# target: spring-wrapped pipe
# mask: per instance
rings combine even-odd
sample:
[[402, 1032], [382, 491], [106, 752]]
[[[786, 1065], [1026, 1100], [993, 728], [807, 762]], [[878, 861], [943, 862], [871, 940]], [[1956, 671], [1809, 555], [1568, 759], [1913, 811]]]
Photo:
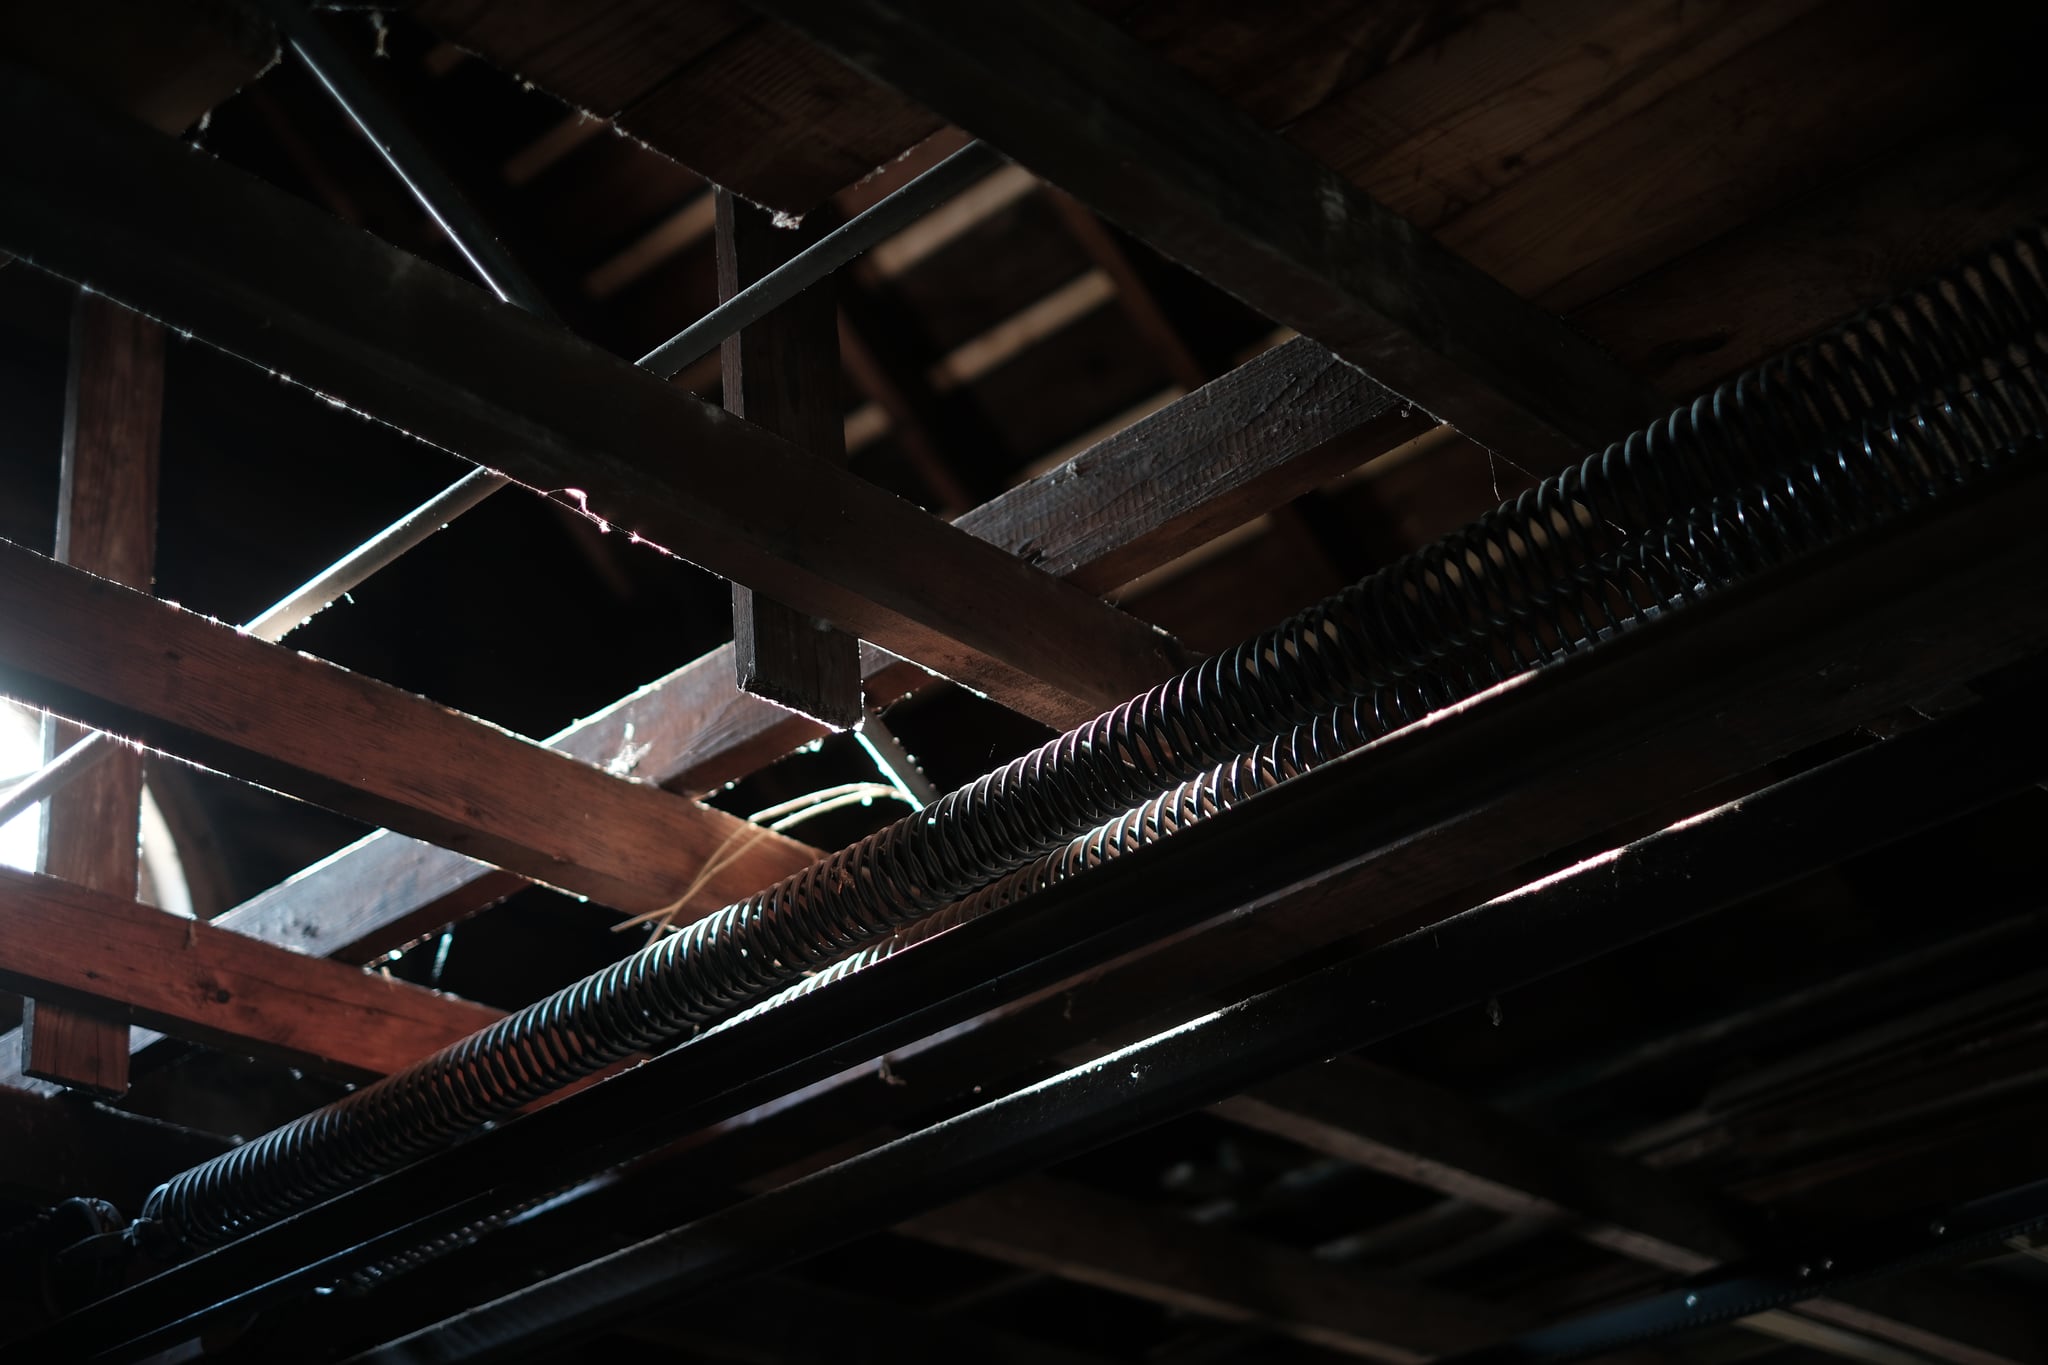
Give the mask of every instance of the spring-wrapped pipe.
[[1871, 506], [1907, 507], [2044, 427], [2048, 235], [2034, 227], [1829, 335], [1759, 367], [1446, 538], [799, 873], [412, 1066], [175, 1179], [152, 1194], [143, 1218], [188, 1248], [212, 1246], [402, 1165], [619, 1059], [673, 1043], [1042, 856], [1163, 791], [1361, 700], [1379, 732], [1639, 620], [1657, 604], [1678, 604], [1865, 520]]

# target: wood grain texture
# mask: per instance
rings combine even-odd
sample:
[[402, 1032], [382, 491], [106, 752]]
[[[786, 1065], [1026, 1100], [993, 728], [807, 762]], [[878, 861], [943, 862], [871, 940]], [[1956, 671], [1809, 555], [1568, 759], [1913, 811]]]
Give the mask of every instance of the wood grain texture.
[[[1104, 603], [961, 533], [905, 502], [612, 356], [274, 190], [148, 131], [100, 114], [23, 75], [6, 88], [22, 130], [0, 168], [0, 240], [46, 268], [101, 290], [540, 490], [578, 489], [613, 524], [1056, 724], [1078, 723], [1172, 671], [1180, 656], [1167, 638]], [[157, 206], [149, 216], [131, 212], [138, 197]]]
[[[728, 840], [755, 827], [651, 787], [621, 779], [411, 694], [253, 637], [9, 545], [0, 544], [0, 676], [10, 694], [74, 719], [376, 824], [398, 829], [629, 911], [658, 908], [676, 897]], [[812, 853], [795, 842], [769, 835], [752, 844], [748, 857], [713, 875], [700, 894], [723, 904], [809, 862]]]
[[1062, 1], [970, 9], [931, 0], [766, 0], [763, 8], [977, 134], [1155, 248], [1279, 322], [1289, 325], [1484, 445], [1533, 457], [1603, 443], [1658, 415], [1662, 401], [1597, 350], [1311, 158], [1256, 125], [1101, 19]]
[[1909, 0], [1877, 0], [1819, 9], [1564, 151], [1547, 164], [1442, 224], [1440, 238], [1512, 287], [1552, 308], [1570, 309], [1675, 258], [1811, 186], [1816, 175], [1846, 171], [2000, 77], [2001, 56], [1938, 10]]
[[581, 110], [609, 119], [668, 79], [675, 70], [713, 49], [752, 20], [745, 7], [722, 0], [609, 0], [601, 5], [561, 5], [549, 0], [418, 0], [409, 13], [420, 23], [505, 70], [520, 73]]
[[1963, 255], [2048, 211], [2048, 94], [2037, 82], [1897, 144], [1875, 161], [1815, 187], [1781, 207], [1574, 313], [1572, 320], [1673, 394], [1689, 396], [1914, 284]]
[[353, 1079], [373, 1077], [398, 1069], [497, 1020], [503, 1012], [335, 962], [296, 953], [136, 902], [53, 879], [0, 868], [0, 980], [12, 989], [101, 1011], [123, 1022], [141, 1024], [177, 1036]]
[[[962, 528], [1095, 588], [1113, 586], [1305, 491], [1395, 443], [1422, 420], [1390, 409], [1392, 398], [1312, 343], [1299, 340], [1276, 349], [961, 519]], [[382, 829], [224, 913], [214, 922], [263, 941], [361, 963], [496, 902], [526, 884], [523, 878], [443, 848]], [[589, 764], [683, 791], [704, 791], [753, 771], [824, 733], [818, 724], [735, 688], [732, 647], [724, 646], [555, 735], [547, 744]], [[879, 704], [932, 684], [932, 676], [879, 650], [866, 650], [863, 663], [869, 696]]]
[[[786, 439], [824, 463], [838, 467], [847, 463], [839, 401], [838, 319], [834, 281], [827, 278], [720, 345], [722, 401], [726, 410]], [[788, 707], [837, 730], [853, 728], [863, 716], [859, 640], [742, 585], [732, 585], [736, 679], [740, 689]], [[736, 201], [730, 190], [715, 190], [718, 292], [722, 303], [784, 263], [821, 233], [775, 226], [766, 212]]]
[[[1325, 944], [1367, 947], [1525, 884], [1531, 861], [1600, 836], [1617, 824], [1814, 743], [1947, 678], [1973, 677], [2048, 644], [2048, 549], [2024, 531], [2048, 500], [2048, 482], [2039, 475], [1938, 520], [1835, 554], [1635, 634], [1392, 736], [1355, 758], [1408, 807], [1466, 772], [1482, 773], [1489, 792], [1425, 834], [1364, 853], [1353, 867], [1265, 900], [1144, 955], [1121, 960], [890, 1055], [888, 1079], [864, 1068], [733, 1121], [619, 1193], [636, 1204], [710, 1182], [740, 1184], [872, 1137], [878, 1125], [907, 1123], [997, 1085], [1022, 1084], [1179, 1024]], [[1553, 732], [1572, 752], [1553, 761], [1535, 752]], [[1646, 694], [1661, 698], [1655, 709], [1628, 704]]]
[[[55, 545], [58, 560], [146, 593], [153, 579], [164, 374], [164, 336], [159, 325], [97, 295], [81, 292], [74, 304]], [[143, 773], [141, 752], [125, 748], [66, 785], [45, 805], [39, 867], [51, 876], [123, 898], [137, 891]], [[21, 1067], [27, 1075], [107, 1095], [127, 1090], [130, 1040], [126, 1023], [31, 997], [24, 1002]], [[53, 720], [45, 722], [46, 758], [54, 758], [90, 732]]]

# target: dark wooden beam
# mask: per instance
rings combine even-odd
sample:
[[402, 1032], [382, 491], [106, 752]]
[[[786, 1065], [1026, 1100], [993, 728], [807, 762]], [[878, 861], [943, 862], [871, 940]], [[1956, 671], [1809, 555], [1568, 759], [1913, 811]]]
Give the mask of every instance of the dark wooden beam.
[[[598, 1181], [617, 1195], [594, 1222], [601, 1238], [653, 1219], [672, 1227], [724, 1191], [874, 1128], [970, 1099], [973, 1088], [1029, 1080], [1046, 1057], [1070, 1046], [1099, 1059], [1104, 1035], [1173, 1026], [1253, 976], [1344, 938], [1354, 948], [1430, 922], [1526, 881], [1525, 868], [1653, 810], [1939, 688], [2048, 648], [2048, 545], [2028, 533], [2048, 505], [2048, 475], [2034, 469], [1906, 523], [1727, 592], [1387, 737], [1359, 754], [1216, 816], [1202, 837], [1181, 836], [1048, 890], [1027, 917], [983, 919], [984, 931], [946, 935], [703, 1041], [577, 1093], [469, 1145], [295, 1220], [290, 1233], [260, 1233], [128, 1293], [125, 1320], [110, 1315], [68, 1324], [78, 1340], [114, 1340], [135, 1325], [183, 1320], [217, 1300], [222, 1277], [275, 1276], [280, 1245], [309, 1258], [344, 1250], [384, 1224], [387, 1199], [422, 1217], [437, 1199], [459, 1220], [464, 1197], [553, 1192], [570, 1173], [606, 1170], [665, 1141], [692, 1141], [658, 1203], [638, 1181]], [[1147, 911], [1156, 930], [1204, 916], [1209, 926], [1060, 983], [1051, 967], [1081, 968], [1090, 959], [1067, 956], [1092, 935], [1106, 957], [1130, 944], [1105, 918], [1161, 876], [1178, 888]], [[1039, 950], [1053, 954], [1036, 995], [1012, 1009], [958, 983], [985, 979], [976, 957], [1013, 963]], [[646, 1104], [657, 1092], [673, 1100], [677, 1074], [729, 1061], [731, 1081], [702, 1074], [704, 1102], [680, 1109]], [[849, 1062], [868, 1050], [889, 1054], [897, 1086]], [[603, 1290], [610, 1302], [645, 1287], [650, 1305], [665, 1286], [622, 1276]], [[758, 1241], [719, 1247], [777, 1261], [801, 1248]], [[764, 1107], [745, 1114], [710, 1094], [726, 1083]], [[831, 1216], [845, 1232], [881, 1207], [858, 1202]], [[560, 1238], [563, 1221], [535, 1216], [534, 1237]], [[907, 1001], [935, 1004], [899, 1027]], [[913, 1212], [892, 1199], [883, 1226]], [[573, 1128], [593, 1145], [560, 1145]], [[829, 1014], [840, 1032], [811, 1030]]]
[[810, 849], [716, 811], [600, 770], [428, 701], [0, 542], [0, 690], [78, 721], [382, 826], [393, 828], [629, 911], [659, 909], [683, 893], [706, 863], [746, 839], [746, 853], [708, 876], [697, 898], [722, 905], [808, 863]]
[[9, 73], [0, 109], [21, 131], [0, 160], [0, 246], [535, 488], [583, 493], [593, 515], [1054, 724], [1076, 724], [1171, 673], [1179, 651], [1160, 633], [793, 446], [304, 204], [162, 136], [76, 101], [26, 73]]
[[[1675, 1274], [1692, 1275], [1759, 1252], [1787, 1235], [1782, 1225], [1766, 1232], [1761, 1210], [1689, 1185], [1682, 1177], [1570, 1141], [1436, 1086], [1350, 1058], [1277, 1078], [1213, 1108], [1222, 1117], [1308, 1148], [1509, 1216], [1549, 1219], [1595, 1245]], [[2039, 1328], [2002, 1296], [1972, 1295], [1920, 1277], [1891, 1277], [1877, 1289], [1845, 1288], [1834, 1295], [1744, 1320], [1757, 1331], [1796, 1342], [1814, 1341], [1813, 1323], [1962, 1365], [1989, 1365], [2014, 1358], [2012, 1343], [2040, 1338]], [[1853, 1359], [1869, 1357], [1852, 1339], [1834, 1344]], [[1977, 1343], [2003, 1342], [2004, 1352]]]
[[1050, 190], [1049, 198], [1069, 233], [1097, 268], [1102, 270], [1116, 286], [1118, 305], [1170, 378], [1188, 392], [1199, 388], [1213, 377], [1170, 319], [1112, 231], [1086, 207], [1064, 191]]
[[898, 1231], [923, 1240], [1213, 1319], [1251, 1324], [1348, 1355], [1405, 1365], [1481, 1345], [1531, 1319], [1505, 1307], [1416, 1284], [1394, 1284], [1285, 1246], [1153, 1210], [1106, 1193], [1039, 1176], [1007, 1183], [905, 1222]]
[[[839, 398], [838, 322], [833, 280], [826, 279], [731, 338], [721, 346], [722, 400], [726, 410], [779, 436], [835, 468], [847, 462]], [[738, 688], [785, 706], [841, 731], [857, 726], [863, 713], [858, 639], [736, 582], [733, 586], [734, 648]], [[721, 304], [785, 262], [819, 233], [776, 227], [765, 212], [718, 188], [714, 193], [718, 293]]]
[[1279, 322], [1292, 326], [1481, 443], [1526, 459], [1556, 459], [1607, 442], [1661, 414], [1661, 400], [1595, 348], [1282, 139], [1264, 130], [1099, 16], [1066, 0], [972, 8], [935, 0], [752, 0], [861, 69], [970, 130], [1146, 242]]
[[[97, 295], [81, 292], [74, 303], [55, 551], [59, 560], [128, 587], [149, 592], [153, 573], [163, 389], [164, 337], [159, 325]], [[125, 748], [58, 791], [45, 805], [39, 868], [52, 876], [125, 898], [136, 895], [143, 773], [141, 752]], [[21, 1068], [31, 1076], [109, 1096], [127, 1090], [130, 1043], [127, 1024], [31, 998], [24, 1002]], [[46, 758], [55, 758], [90, 732], [52, 719], [45, 724]]]
[[[1400, 412], [1394, 398], [1310, 342], [1297, 341], [1267, 354], [958, 520], [961, 528], [1095, 591], [1107, 589], [1397, 444], [1425, 421]], [[382, 832], [223, 916], [222, 924], [306, 951], [363, 959], [509, 894], [521, 881], [457, 855]], [[730, 647], [724, 647], [554, 737], [549, 744], [598, 767], [632, 759], [625, 771], [647, 781], [688, 791], [710, 790], [783, 755], [823, 733], [815, 723], [734, 689]], [[870, 698], [885, 701], [930, 684], [929, 674], [872, 650], [865, 665]]]
[[[699, 1134], [588, 1200], [585, 1211], [535, 1228], [536, 1237], [573, 1237], [576, 1224], [609, 1231], [641, 1209], [698, 1208], [706, 1190], [736, 1188], [833, 1152], [870, 1144], [881, 1125], [910, 1125], [999, 1087], [1024, 1083], [1177, 1025], [1255, 980], [1340, 940], [1362, 948], [1522, 886], [1537, 861], [1812, 744], [1952, 679], [1972, 677], [2048, 646], [2048, 599], [2034, 600], [2048, 573], [2048, 550], [2022, 533], [2048, 498], [2048, 480], [2040, 477], [1954, 514], [1743, 589], [1561, 668], [1540, 671], [1485, 700], [1398, 733], [1352, 761], [1407, 803], [1439, 788], [1468, 761], [1487, 774], [1488, 789], [1456, 818], [1231, 916], [1142, 956], [1124, 959], [890, 1053], [888, 1069], [858, 1068]], [[1554, 721], [1570, 757], [1551, 762], [1525, 754]], [[1629, 704], [1647, 694], [1661, 699], [1656, 709]], [[1503, 774], [1536, 771], [1525, 786]]]
[[940, 513], [956, 517], [975, 503], [959, 473], [954, 470], [939, 431], [944, 427], [924, 376], [892, 354], [890, 348], [853, 315], [861, 309], [843, 309], [840, 318], [840, 351], [850, 379], [888, 418], [889, 432], [931, 494]]
[[[1391, 395], [1303, 339], [1275, 349], [962, 518], [962, 527], [1097, 591], [1114, 586], [1400, 443], [1426, 420], [1400, 411]], [[437, 846], [384, 829], [221, 915], [218, 925], [298, 951], [362, 962], [505, 898], [527, 884], [526, 879]], [[705, 791], [752, 771], [824, 733], [816, 723], [735, 689], [731, 646], [724, 646], [555, 736], [548, 744], [588, 763], [679, 790]], [[931, 685], [931, 675], [872, 649], [864, 660], [870, 696], [890, 698]]]
[[0, 1147], [8, 1156], [0, 1165], [0, 1194], [29, 1203], [48, 1204], [72, 1196], [104, 1198], [129, 1215], [137, 1214], [149, 1192], [162, 1181], [227, 1151], [229, 1140], [118, 1110], [74, 1096], [40, 1097], [0, 1087]]
[[371, 1078], [402, 1067], [497, 1020], [503, 1012], [343, 964], [290, 951], [124, 898], [36, 875], [0, 868], [0, 980], [7, 988], [92, 1009], [126, 1027], [133, 1022], [177, 1036], [353, 1079]]

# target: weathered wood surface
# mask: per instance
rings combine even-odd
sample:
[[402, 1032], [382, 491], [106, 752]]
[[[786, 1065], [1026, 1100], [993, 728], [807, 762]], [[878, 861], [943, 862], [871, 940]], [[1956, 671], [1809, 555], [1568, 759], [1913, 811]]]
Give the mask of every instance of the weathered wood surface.
[[755, 18], [745, 6], [721, 0], [638, 0], [593, 11], [587, 4], [505, 6], [469, 0], [424, 0], [413, 12], [428, 27], [606, 120], [755, 202], [798, 213], [814, 209], [830, 192], [851, 184], [935, 130], [939, 121], [898, 95], [852, 74], [828, 55]]
[[909, 1221], [898, 1230], [923, 1240], [1221, 1321], [1248, 1323], [1347, 1355], [1407, 1365], [1478, 1346], [1535, 1323], [1507, 1307], [1415, 1284], [1396, 1284], [1295, 1249], [1155, 1211], [1105, 1193], [1040, 1176], [1010, 1182]]
[[[1351, 1057], [1282, 1076], [1212, 1108], [1220, 1116], [1318, 1152], [1504, 1215], [1544, 1219], [1625, 1257], [1687, 1277], [1761, 1251], [1787, 1233], [1767, 1225], [1760, 1209], [1692, 1185], [1680, 1176], [1560, 1137], [1448, 1090]], [[1912, 1277], [1892, 1277], [1880, 1288], [1847, 1287], [1785, 1313], [1767, 1313], [1745, 1321], [1763, 1333], [1800, 1342], [1809, 1331], [1797, 1318], [1813, 1319], [1961, 1365], [1983, 1365], [2010, 1358], [2014, 1342], [2044, 1344], [2040, 1327], [2003, 1296], [1974, 1296], [1965, 1289]], [[1998, 1340], [2005, 1351], [1971, 1346], [1973, 1340]]]
[[1070, 2], [967, 9], [934, 0], [763, 0], [762, 8], [838, 52], [857, 67], [917, 97], [1159, 250], [1279, 322], [1293, 327], [1484, 445], [1530, 458], [1556, 457], [1616, 438], [1658, 414], [1662, 402], [1597, 349], [1278, 136], [1264, 131], [1106, 22]]
[[75, 1097], [42, 1097], [0, 1087], [0, 1150], [8, 1158], [0, 1163], [0, 1194], [25, 1203], [44, 1206], [78, 1195], [106, 1199], [127, 1214], [139, 1210], [150, 1191], [159, 1183], [230, 1148], [226, 1139], [135, 1115]]
[[[871, 1137], [879, 1125], [908, 1125], [998, 1086], [1027, 1081], [1181, 1022], [1239, 986], [1335, 941], [1365, 947], [1523, 884], [1542, 859], [1716, 783], [1738, 777], [1941, 685], [2035, 653], [2048, 641], [2048, 609], [2036, 589], [2048, 576], [2048, 549], [2024, 532], [2048, 498], [2048, 482], [2038, 476], [1935, 523], [1842, 553], [1725, 597], [1674, 620], [1382, 741], [1368, 761], [1403, 802], [1418, 801], [1470, 764], [1493, 785], [1494, 796], [1421, 837], [1401, 841], [1345, 870], [1215, 921], [1203, 931], [1101, 969], [890, 1055], [887, 1072], [861, 1067], [701, 1135], [590, 1206], [596, 1225], [707, 1187], [738, 1186]], [[1572, 746], [1568, 762], [1522, 753], [1554, 730]], [[1661, 698], [1657, 709], [1628, 704], [1644, 694]]]
[[[1053, 723], [1077, 723], [1167, 674], [1179, 657], [1170, 640], [1108, 605], [951, 528], [922, 511], [549, 325], [229, 168], [75, 101], [23, 73], [6, 84], [7, 112], [23, 130], [0, 163], [0, 245], [443, 446], [469, 455], [540, 491], [574, 490], [613, 524]], [[148, 216], [131, 212], [138, 198], [157, 206]]]
[[497, 1020], [500, 1011], [335, 962], [296, 953], [124, 898], [36, 875], [0, 868], [0, 981], [13, 990], [72, 1004], [121, 1021], [124, 1045], [129, 1022], [237, 1052], [262, 1055], [353, 1080], [394, 1071]]
[[[1394, 408], [1392, 397], [1311, 343], [1297, 342], [1275, 350], [960, 519], [961, 528], [1097, 591], [1112, 586], [1361, 462], [1423, 422]], [[362, 961], [502, 898], [525, 883], [508, 873], [390, 831], [380, 831], [224, 914], [221, 925], [304, 951]], [[824, 733], [817, 724], [734, 688], [732, 649], [727, 645], [551, 738], [549, 745], [592, 764], [683, 791], [706, 791], [774, 760]], [[930, 684], [930, 675], [876, 650], [865, 662], [868, 693], [879, 702]]]
[[[839, 399], [840, 372], [835, 282], [829, 279], [811, 287], [767, 317], [725, 340], [721, 346], [722, 402], [726, 410], [785, 439], [829, 465], [844, 466], [846, 458]], [[856, 727], [863, 713], [858, 639], [737, 583], [733, 585], [734, 649], [738, 687], [840, 730]], [[818, 233], [776, 227], [766, 213], [720, 189], [715, 191], [718, 290], [721, 303], [784, 263]]]
[[379, 825], [400, 830], [617, 907], [637, 911], [661, 907], [682, 893], [702, 866], [736, 837], [753, 838], [745, 857], [712, 874], [699, 896], [723, 904], [807, 863], [810, 849], [693, 802], [613, 775], [413, 695], [275, 645], [12, 546], [0, 543], [0, 684], [10, 694], [82, 722]]
[[[55, 545], [58, 560], [146, 593], [152, 584], [163, 398], [164, 337], [160, 326], [101, 297], [81, 292], [74, 306]], [[52, 876], [122, 897], [137, 893], [143, 758], [139, 750], [123, 749], [66, 785], [45, 804], [39, 868]], [[128, 1082], [129, 1031], [126, 1024], [31, 998], [24, 1002], [21, 1069], [31, 1076], [108, 1095], [124, 1093]], [[56, 757], [90, 732], [53, 720], [45, 723], [46, 757]]]

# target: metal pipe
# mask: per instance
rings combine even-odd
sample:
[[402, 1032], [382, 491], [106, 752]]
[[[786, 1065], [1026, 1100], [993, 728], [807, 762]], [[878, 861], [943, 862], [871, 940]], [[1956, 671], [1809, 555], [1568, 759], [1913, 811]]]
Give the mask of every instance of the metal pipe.
[[2048, 725], [2022, 700], [1982, 704], [1916, 732], [1843, 758], [1361, 955], [1082, 1065], [810, 1175], [352, 1358], [363, 1365], [443, 1365], [499, 1359], [507, 1348], [532, 1351], [599, 1322], [790, 1265], [971, 1193], [1233, 1095], [1266, 1077], [1359, 1048], [1670, 929], [2022, 791], [2048, 772]]
[[[2048, 431], [2048, 380], [2028, 370], [1977, 385], [1965, 414], [1912, 388], [1893, 394], [1836, 386], [1831, 335], [1794, 354], [1816, 360], [1811, 374], [1783, 356], [1761, 370], [1780, 391], [1776, 402], [1692, 409], [1546, 482], [1543, 488], [1283, 623], [825, 860], [441, 1051], [168, 1182], [142, 1213], [190, 1248], [219, 1244], [413, 1160], [623, 1057], [673, 1043], [811, 976], [950, 905], [961, 915], [998, 908], [1046, 883], [1076, 875], [1517, 673], [1566, 657], [1788, 560], [2043, 450], [2008, 442]], [[1957, 307], [2010, 328], [2048, 313], [2048, 298], [2022, 295], [2033, 281], [2016, 265], [2009, 280]], [[1913, 354], [1923, 388], [1949, 372], [1918, 352], [1939, 350], [1947, 332], [1888, 340], [1880, 355]], [[1939, 451], [1896, 450], [1924, 427], [1955, 427]], [[1859, 432], [1864, 407], [1882, 410], [1886, 439]], [[1986, 348], [2005, 332], [1990, 324], [1973, 341]], [[1838, 412], [1845, 432], [1813, 419]], [[1869, 318], [1847, 330], [1882, 330]]]
[[356, 63], [299, 0], [269, 0], [267, 7], [287, 44], [413, 195], [484, 284], [501, 299], [544, 317], [554, 318], [553, 308], [423, 142], [415, 135]]
[[[273, 8], [294, 50], [364, 133], [495, 294], [542, 316], [555, 316], [542, 296], [415, 137], [411, 135], [312, 17], [287, 0], [275, 0]], [[1000, 154], [978, 142], [969, 144], [705, 315], [636, 363], [669, 379], [687, 364], [1003, 164]], [[295, 624], [316, 614], [470, 508], [510, 483], [505, 477], [481, 467], [415, 509], [259, 616], [246, 629], [269, 641], [283, 638], [258, 629], [274, 616]], [[103, 735], [87, 736], [0, 797], [0, 825], [34, 806], [114, 752]]]
[[773, 271], [734, 295], [728, 302], [643, 356], [637, 364], [670, 379], [687, 365], [714, 349], [727, 337], [762, 318], [838, 268], [913, 223], [939, 205], [1006, 164], [1006, 159], [992, 148], [976, 140], [844, 224]]
[[[1969, 601], [2002, 577], [2034, 583], [2042, 556], [2023, 528], [2037, 524], [2046, 490], [2039, 476], [1990, 489], [1964, 509], [1701, 608], [1682, 629], [1658, 628], [1374, 746], [1369, 756], [1330, 765], [1218, 816], [1202, 834], [1172, 841], [1045, 890], [1023, 914], [992, 915], [809, 996], [678, 1048], [385, 1177], [151, 1277], [0, 1349], [0, 1360], [129, 1359], [183, 1340], [222, 1316], [256, 1309], [642, 1154], [1204, 924], [1319, 886], [1319, 896], [1376, 883], [1388, 894], [1360, 912], [1375, 923], [1520, 865], [1573, 833], [1626, 817], [1645, 796], [1638, 782], [1591, 786], [1567, 822], [1527, 795], [1566, 767], [1583, 776], [1636, 760], [1647, 735], [1733, 742], [1732, 772], [1853, 719], [1835, 697], [1765, 735], [1707, 720], [1756, 707], [1778, 683], [1839, 661], [1844, 633], [1935, 620], [1931, 598]], [[1932, 662], [1953, 636], [1938, 632], [1901, 657], [1927, 664], [1857, 693], [1857, 704], [1877, 711], [1928, 688], [1958, 661]], [[1972, 669], [2007, 661], [2030, 633], [1969, 655]], [[1618, 703], [1647, 694], [1661, 699], [1653, 718]], [[1998, 547], [1988, 570], [1971, 556], [1984, 545]]]

